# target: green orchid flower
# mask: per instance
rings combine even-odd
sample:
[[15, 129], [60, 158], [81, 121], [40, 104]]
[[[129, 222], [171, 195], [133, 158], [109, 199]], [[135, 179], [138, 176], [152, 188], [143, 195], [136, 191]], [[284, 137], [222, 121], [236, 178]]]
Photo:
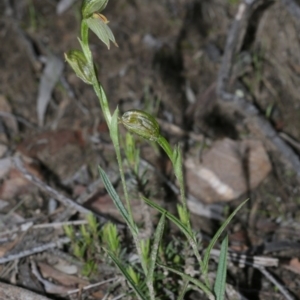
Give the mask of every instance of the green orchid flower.
[[116, 46], [118, 47], [117, 42], [116, 44], [115, 38], [111, 30], [108, 26], [109, 21], [107, 19], [104, 15], [100, 13], [104, 10], [109, 0], [85, 0], [83, 3], [82, 9], [83, 21], [86, 23], [90, 30], [92, 30], [105, 45], [110, 49], [110, 41]]
[[65, 58], [66, 60], [75, 72], [78, 77], [88, 84], [93, 84], [94, 72], [93, 65], [89, 64], [83, 52], [78, 50], [72, 50], [67, 53], [65, 53]]

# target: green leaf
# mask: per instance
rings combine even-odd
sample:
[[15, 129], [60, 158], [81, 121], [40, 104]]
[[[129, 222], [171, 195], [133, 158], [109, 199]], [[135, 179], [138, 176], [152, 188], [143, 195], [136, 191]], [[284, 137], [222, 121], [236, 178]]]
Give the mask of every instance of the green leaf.
[[149, 288], [151, 299], [155, 299], [154, 289], [153, 286], [154, 278], [153, 274], [154, 274], [155, 265], [157, 258], [158, 251], [160, 242], [163, 234], [165, 222], [165, 214], [162, 214], [162, 215], [156, 229], [154, 236], [154, 241], [152, 247], [149, 265], [148, 272], [146, 280], [147, 285]]
[[183, 283], [182, 288], [178, 297], [177, 300], [183, 300], [186, 293], [188, 289], [189, 281], [190, 280], [185, 279]]
[[117, 107], [114, 112], [112, 116], [112, 117], [111, 121], [109, 125], [110, 129], [110, 135], [113, 143], [116, 149], [120, 149], [119, 137], [119, 133], [118, 120], [119, 111], [118, 107]]
[[109, 179], [103, 169], [99, 166], [99, 169], [100, 175], [107, 191], [114, 203], [118, 210], [129, 227], [130, 227], [131, 231], [137, 234], [137, 228], [131, 223], [130, 218], [128, 212], [125, 207], [111, 183]]
[[189, 227], [184, 224], [177, 218], [166, 210], [147, 198], [143, 197], [143, 200], [150, 206], [160, 212], [166, 215], [166, 217], [174, 223], [183, 233], [186, 237], [193, 250], [194, 253], [202, 269], [203, 269], [203, 263], [197, 247], [197, 244], [196, 239]]
[[182, 157], [181, 152], [179, 146], [175, 148], [173, 152], [173, 160], [172, 160], [174, 168], [174, 172], [178, 180], [178, 181], [183, 183], [182, 163]]
[[180, 219], [183, 224], [189, 224], [189, 220], [190, 216], [189, 215], [186, 211], [181, 204], [177, 204], [177, 211]]
[[195, 285], [203, 291], [209, 298], [210, 299], [214, 299], [214, 297], [212, 293], [208, 287], [200, 281], [182, 272], [164, 265], [158, 264], [160, 266], [167, 270], [176, 274], [180, 276], [186, 281], [192, 282]]
[[102, 240], [105, 245], [107, 245], [108, 249], [117, 256], [119, 255], [120, 251], [120, 242], [116, 225], [110, 222], [106, 222], [108, 223], [105, 223], [101, 230], [102, 235]]
[[[89, 63], [93, 64], [93, 61], [91, 52], [89, 46], [89, 44], [85, 44], [79, 37], [78, 40], [81, 46], [83, 52], [88, 62], [91, 62]], [[87, 33], [88, 31], [88, 27], [84, 19], [82, 22], [83, 23], [85, 23], [81, 26], [86, 26], [87, 28]]]
[[218, 266], [216, 278], [214, 286], [214, 290], [215, 294], [217, 300], [223, 300], [225, 295], [226, 284], [227, 266], [227, 262], [228, 242], [228, 234], [224, 239], [222, 243], [221, 248]]
[[147, 204], [148, 205], [163, 214], [176, 225], [177, 225], [180, 230], [185, 234], [188, 239], [194, 239], [194, 238], [191, 234], [187, 226], [184, 225], [180, 220], [163, 208], [145, 197], [143, 197], [143, 199]]
[[161, 135], [160, 135], [157, 141], [158, 143], [162, 148], [168, 156], [174, 166], [174, 153], [168, 141]]
[[146, 297], [135, 283], [134, 281], [126, 269], [122, 264], [120, 260], [111, 252], [107, 250], [105, 250], [110, 257], [114, 262], [119, 269], [123, 275], [127, 280], [129, 284], [132, 288], [136, 294], [139, 299], [144, 300], [148, 300]]
[[144, 263], [145, 266], [148, 266], [149, 261], [150, 257], [149, 258], [150, 248], [150, 239], [146, 238], [148, 239], [141, 239], [139, 243], [140, 243], [141, 255], [141, 259]]
[[106, 23], [102, 17], [104, 17], [104, 16], [97, 14], [93, 14], [92, 17], [85, 19], [85, 21], [88, 26], [109, 49], [110, 49], [110, 41], [112, 41], [117, 47], [117, 42], [116, 44], [115, 38], [111, 30]]
[[89, 213], [86, 217], [87, 221], [88, 221], [88, 225], [90, 229], [92, 234], [95, 235], [97, 235], [99, 230], [98, 229], [98, 225], [97, 220], [94, 214], [93, 213]]
[[129, 275], [132, 279], [137, 286], [140, 282], [140, 273], [138, 273], [134, 270], [132, 266], [131, 265], [126, 268], [126, 269]]
[[82, 12], [83, 18], [86, 18], [96, 12], [100, 12], [105, 9], [106, 6], [108, 2], [108, 0], [84, 0], [82, 7]]
[[203, 267], [202, 271], [205, 273], [207, 272], [208, 268], [208, 264], [210, 257], [210, 253], [216, 242], [222, 233], [233, 218], [236, 214], [241, 208], [248, 200], [249, 199], [247, 199], [238, 206], [225, 221], [219, 229], [215, 235], [212, 239], [210, 243], [205, 252], [204, 258], [203, 261]]

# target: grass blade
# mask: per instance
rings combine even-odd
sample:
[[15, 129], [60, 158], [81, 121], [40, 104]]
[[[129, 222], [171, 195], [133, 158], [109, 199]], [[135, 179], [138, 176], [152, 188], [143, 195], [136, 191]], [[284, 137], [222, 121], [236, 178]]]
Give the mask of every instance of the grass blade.
[[110, 136], [114, 145], [116, 149], [120, 149], [119, 137], [119, 133], [118, 120], [119, 111], [118, 107], [117, 107], [113, 114], [110, 124], [109, 123], [110, 129]]
[[157, 259], [157, 255], [159, 247], [160, 242], [163, 234], [165, 222], [165, 214], [162, 214], [162, 215], [156, 229], [154, 236], [154, 241], [153, 243], [151, 252], [149, 265], [148, 272], [146, 280], [147, 285], [149, 289], [151, 299], [155, 299], [155, 295], [153, 285], [154, 279], [153, 277], [155, 265]]
[[165, 214], [166, 217], [176, 225], [177, 225], [180, 230], [185, 234], [188, 239], [193, 239], [193, 237], [188, 229], [180, 220], [163, 208], [157, 204], [150, 200], [144, 197], [143, 196], [143, 200], [147, 203], [146, 204], [160, 212], [160, 213]]
[[120, 260], [111, 252], [107, 250], [106, 251], [107, 253], [114, 262], [120, 271], [127, 280], [129, 284], [136, 294], [139, 299], [142, 300], [148, 300], [139, 288], [135, 283], [131, 277], [128, 273], [126, 269], [122, 264]]
[[143, 196], [144, 201], [151, 207], [157, 210], [163, 214], [179, 228], [183, 233], [186, 237], [191, 246], [196, 257], [201, 267], [202, 270], [204, 266], [197, 247], [196, 239], [192, 232], [190, 231], [189, 227], [184, 224], [177, 218], [166, 210], [152, 201], [144, 197]]
[[183, 283], [183, 285], [179, 295], [177, 299], [178, 300], [183, 300], [186, 293], [188, 289], [189, 282], [186, 278]]
[[247, 198], [246, 200], [239, 205], [231, 214], [225, 221], [219, 229], [215, 235], [212, 239], [210, 243], [205, 252], [204, 258], [203, 261], [203, 267], [202, 272], [205, 273], [207, 272], [208, 268], [208, 261], [209, 263], [211, 249], [213, 248], [216, 242], [226, 227], [230, 222], [232, 219], [241, 208], [248, 200]]
[[192, 283], [202, 290], [208, 297], [210, 299], [215, 299], [215, 297], [207, 286], [197, 279], [190, 276], [182, 272], [164, 265], [159, 264], [159, 266], [163, 267], [163, 268], [180, 276], [186, 281], [188, 281]]
[[137, 230], [135, 226], [131, 223], [130, 218], [128, 212], [123, 204], [114, 188], [106, 174], [104, 170], [99, 166], [99, 169], [100, 175], [107, 191], [114, 203], [117, 208], [125, 221], [132, 231], [137, 234]]
[[222, 243], [221, 248], [218, 266], [216, 278], [214, 286], [214, 290], [215, 294], [217, 300], [223, 300], [225, 295], [226, 284], [227, 266], [227, 262], [228, 242], [228, 234], [224, 239]]

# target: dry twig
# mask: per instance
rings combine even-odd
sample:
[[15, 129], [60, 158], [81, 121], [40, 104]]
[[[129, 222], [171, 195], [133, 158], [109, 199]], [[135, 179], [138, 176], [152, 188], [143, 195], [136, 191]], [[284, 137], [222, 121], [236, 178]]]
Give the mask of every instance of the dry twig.
[[87, 286], [85, 286], [81, 289], [70, 290], [68, 293], [70, 296], [70, 294], [79, 293], [81, 291], [85, 291], [102, 285], [107, 283], [120, 281], [120, 278], [116, 277], [112, 278], [93, 284], [91, 284]]
[[101, 221], [107, 221], [104, 217], [97, 214], [79, 204], [67, 197], [61, 194], [57, 191], [51, 187], [46, 184], [42, 181], [33, 175], [29, 173], [25, 167], [24, 167], [20, 158], [20, 157], [16, 156], [15, 158], [14, 156], [14, 163], [17, 169], [22, 173], [25, 178], [34, 184], [52, 197], [60, 202], [67, 207], [74, 209], [79, 212], [85, 214], [94, 213], [100, 220]]
[[256, 268], [271, 282], [274, 284], [285, 298], [285, 299], [290, 300], [295, 300], [295, 299], [283, 285], [279, 283], [279, 282], [271, 273], [267, 271], [267, 269], [261, 266], [253, 265]]
[[31, 249], [25, 250], [15, 254], [11, 254], [0, 258], [0, 264], [2, 264], [18, 259], [22, 258], [38, 253], [43, 252], [50, 249], [54, 248], [59, 247], [63, 244], [65, 244], [70, 243], [70, 239], [66, 237], [58, 239], [56, 242], [47, 243], [43, 245], [35, 247]]

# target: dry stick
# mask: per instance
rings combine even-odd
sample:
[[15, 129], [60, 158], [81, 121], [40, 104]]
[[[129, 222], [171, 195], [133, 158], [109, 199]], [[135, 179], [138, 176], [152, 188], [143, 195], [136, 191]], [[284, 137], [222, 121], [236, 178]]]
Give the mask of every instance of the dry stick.
[[[24, 167], [20, 158], [21, 157], [15, 156], [14, 159], [14, 163], [18, 170], [22, 173], [25, 178], [34, 184], [42, 190], [60, 202], [64, 205], [69, 208], [74, 209], [79, 212], [84, 214], [88, 214], [93, 213], [101, 222], [105, 222], [108, 220], [103, 216], [99, 215], [99, 214], [92, 211], [75, 202], [69, 198], [61, 194], [57, 191], [43, 182], [39, 179], [33, 175], [29, 173], [25, 167]], [[121, 224], [116, 225], [121, 228], [125, 227]]]
[[56, 242], [47, 243], [43, 245], [35, 247], [31, 249], [25, 250], [15, 254], [11, 254], [4, 257], [0, 258], [0, 264], [3, 264], [8, 262], [11, 261], [22, 258], [38, 253], [43, 252], [50, 249], [58, 247], [63, 244], [66, 244], [71, 242], [72, 241], [68, 238], [66, 237], [58, 239]]
[[261, 271], [262, 274], [270, 281], [275, 285], [284, 297], [288, 300], [295, 300], [295, 296], [294, 298], [285, 287], [277, 281], [275, 277], [263, 267], [262, 266], [252, 265], [256, 268]]
[[[98, 179], [87, 186], [85, 191], [76, 199], [76, 203], [77, 203], [81, 205], [94, 195], [95, 193], [101, 189], [104, 189], [105, 187], [101, 178]], [[67, 220], [74, 214], [74, 210], [70, 208], [68, 208], [68, 209], [61, 213], [55, 220], [56, 222], [60, 222], [66, 220]], [[119, 180], [119, 175], [113, 175], [111, 179], [110, 179], [113, 185]]]
[[120, 281], [120, 278], [118, 277], [113, 277], [115, 278], [111, 278], [97, 283], [88, 285], [83, 287], [82, 289], [76, 289], [68, 291], [68, 295], [76, 293], [79, 293], [81, 291], [85, 291], [102, 285], [108, 283], [113, 282]]
[[18, 170], [22, 173], [25, 178], [31, 182], [51, 196], [60, 202], [64, 205], [71, 208], [75, 209], [79, 212], [85, 214], [91, 213], [91, 211], [78, 204], [72, 200], [61, 194], [57, 191], [43, 182], [39, 179], [33, 175], [29, 173], [25, 167], [24, 167], [20, 158], [20, 157], [16, 156], [15, 158], [14, 156], [14, 163]]
[[243, 97], [232, 94], [226, 91], [226, 87], [229, 85], [229, 81], [233, 64], [233, 59], [240, 49], [245, 34], [247, 22], [250, 19], [252, 12], [261, 4], [265, 1], [257, 0], [255, 1], [244, 1], [248, 3], [241, 3], [228, 35], [224, 54], [222, 60], [222, 64], [219, 72], [217, 86], [217, 94], [223, 101], [230, 104], [246, 117], [250, 118], [256, 124], [263, 134], [278, 150], [286, 160], [290, 162], [291, 165], [294, 169], [299, 179], [300, 177], [300, 162], [299, 158], [287, 143], [283, 141], [283, 140], [278, 133], [259, 111], [255, 105], [249, 102]]
[[255, 268], [261, 271], [262, 274], [275, 285], [282, 294], [287, 300], [295, 300], [295, 299], [283, 285], [275, 279], [275, 277], [269, 272], [267, 270], [264, 266], [255, 264], [256, 263], [251, 262], [246, 260], [245, 262], [244, 260], [245, 265], [247, 265]]
[[287, 142], [292, 146], [299, 151], [300, 151], [300, 143], [284, 132], [279, 132], [280, 137]]
[[64, 226], [79, 226], [88, 224], [88, 221], [86, 220], [75, 220], [77, 221], [72, 221], [58, 222], [48, 223], [33, 225], [33, 223], [29, 224], [27, 225], [29, 226], [24, 226], [25, 224], [18, 226], [15, 228], [10, 230], [2, 231], [0, 233], [0, 237], [4, 235], [11, 235], [15, 233], [27, 231], [29, 228], [32, 229], [54, 228], [60, 228]]

